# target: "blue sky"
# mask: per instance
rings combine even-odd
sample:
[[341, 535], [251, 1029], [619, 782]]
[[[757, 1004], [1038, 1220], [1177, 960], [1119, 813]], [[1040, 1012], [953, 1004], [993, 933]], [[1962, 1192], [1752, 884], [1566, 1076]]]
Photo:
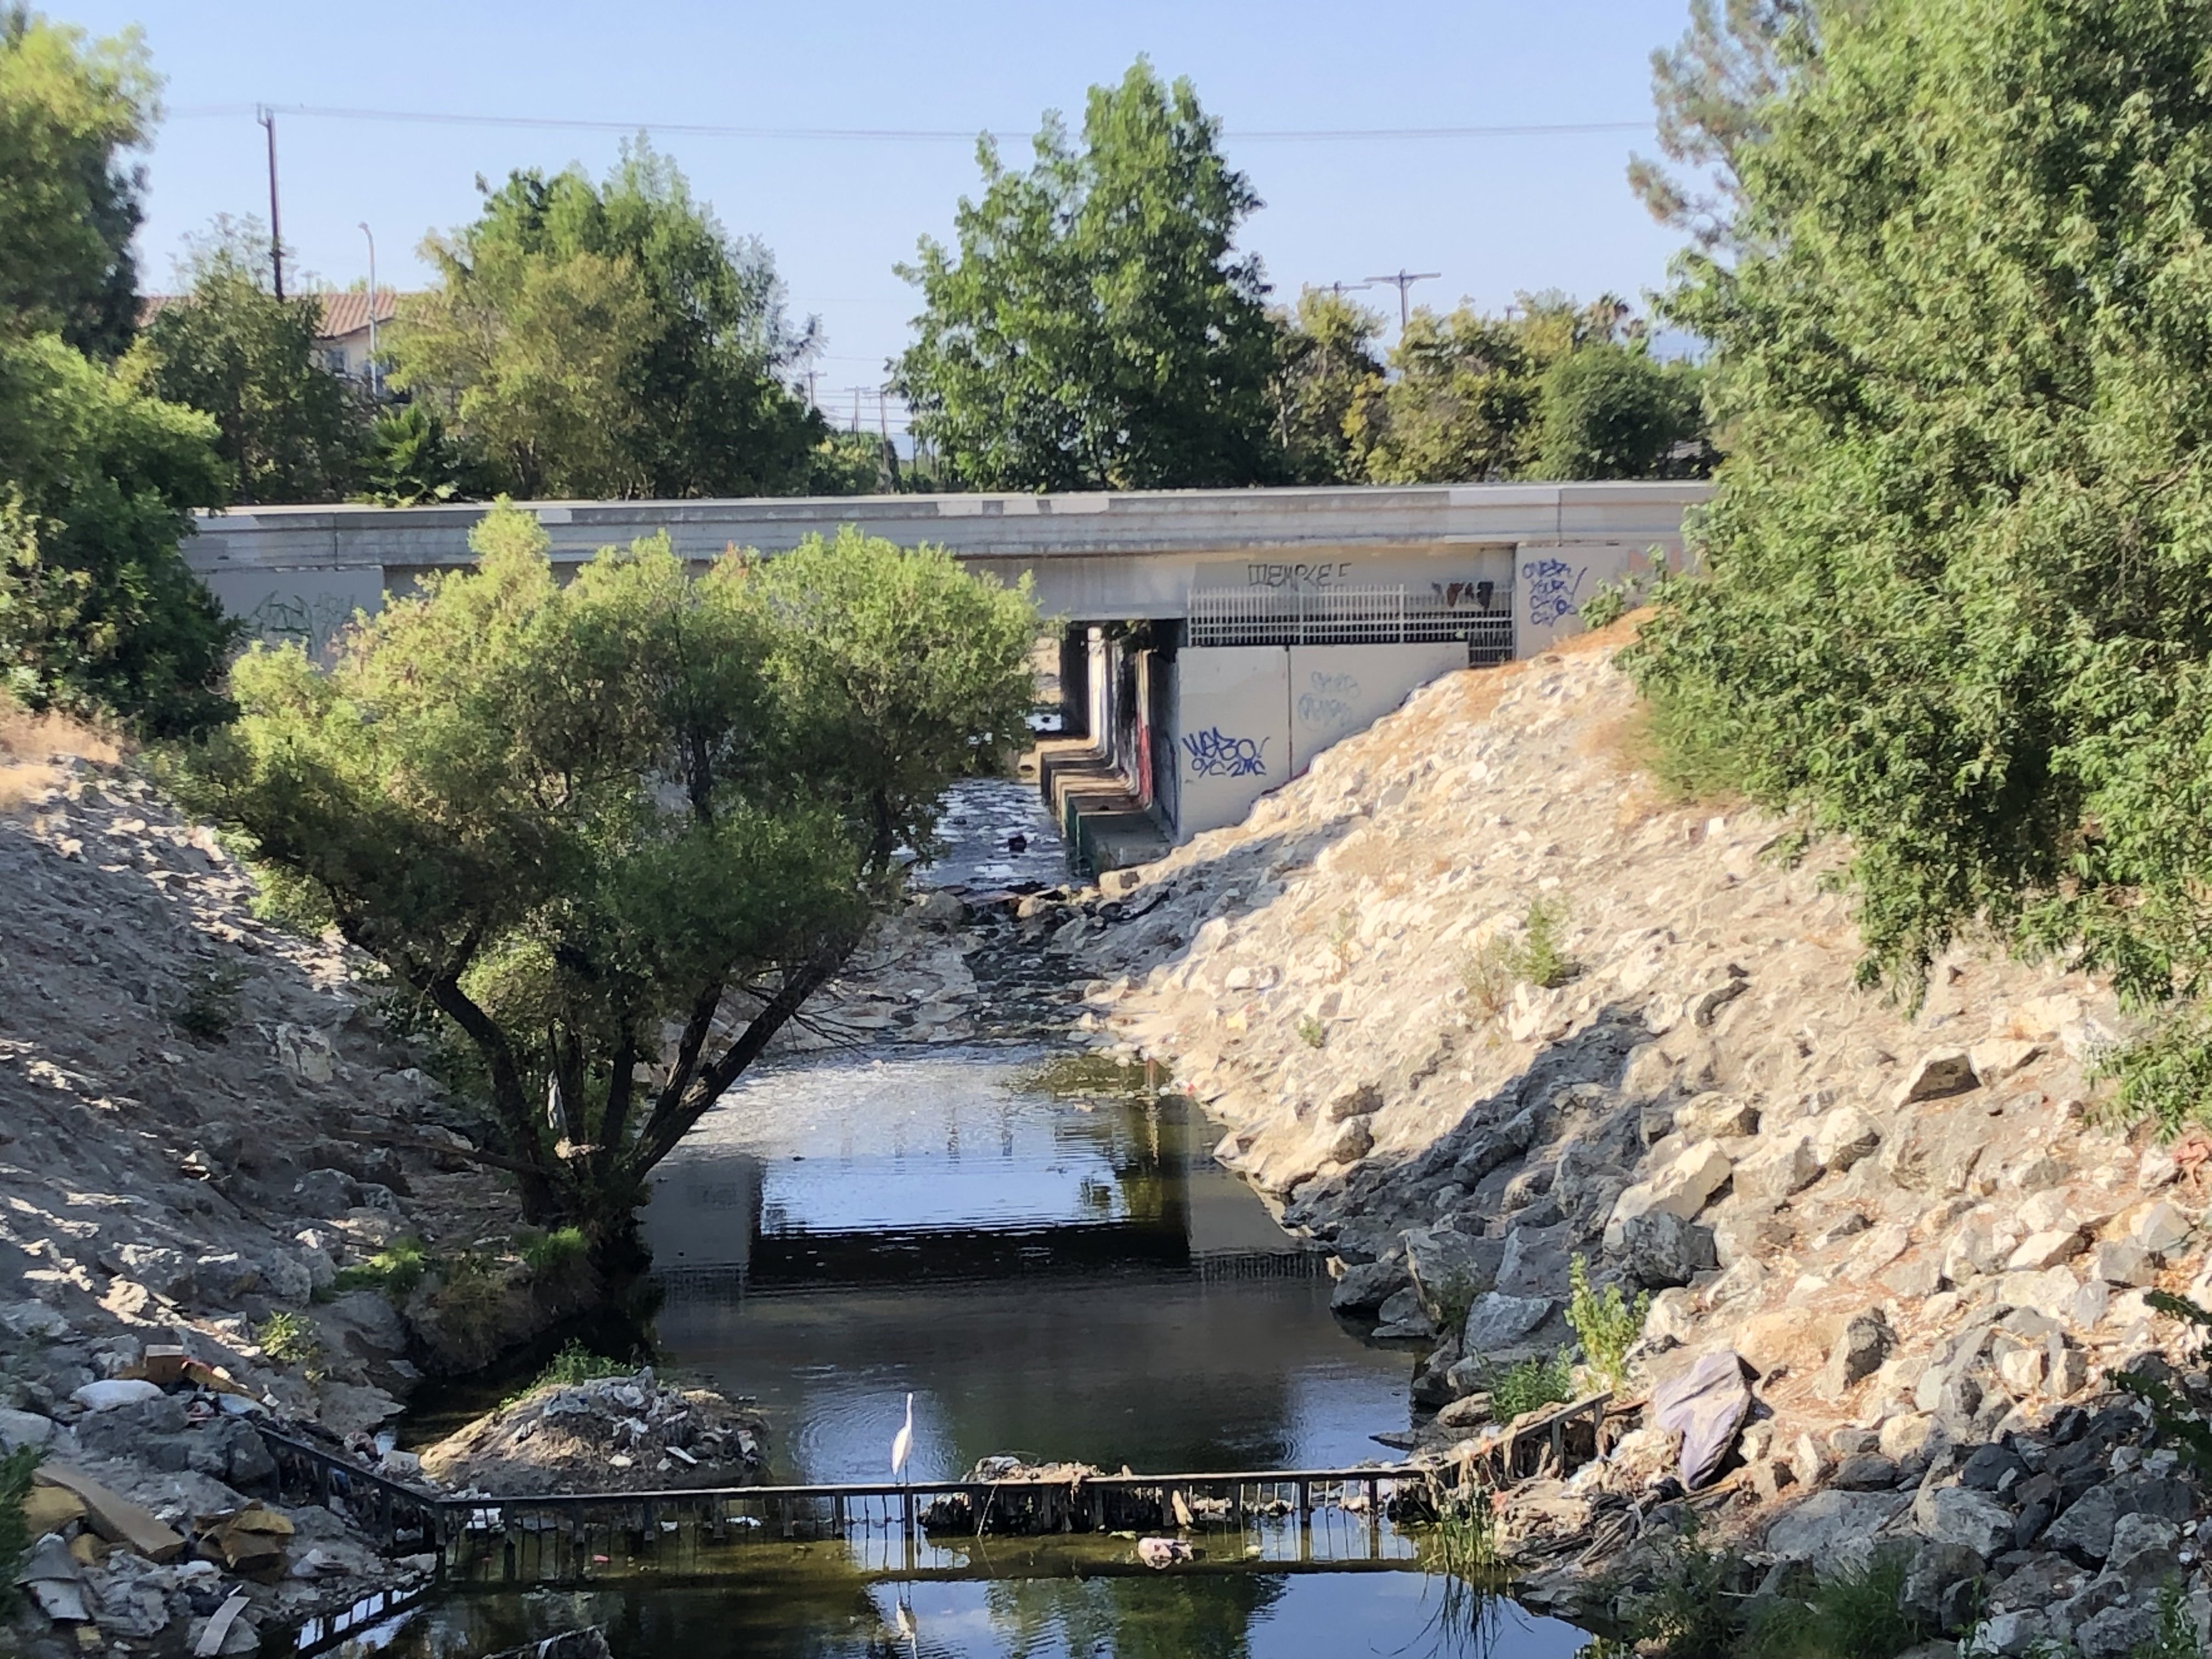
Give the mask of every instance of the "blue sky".
[[[1227, 0], [1075, 7], [951, 1], [763, 6], [678, 0], [649, 3], [299, 4], [299, 0], [45, 0], [52, 15], [101, 33], [143, 25], [172, 109], [152, 154], [142, 285], [164, 287], [182, 237], [221, 212], [266, 215], [263, 140], [253, 103], [769, 127], [859, 127], [1027, 132], [1048, 106], [1078, 115], [1087, 85], [1118, 77], [1139, 52], [1167, 76], [1188, 75], [1266, 203], [1246, 232], [1279, 292], [1402, 268], [1443, 273], [1414, 297], [1502, 307], [1517, 289], [1640, 294], [1659, 284], [1679, 238], [1652, 223], [1622, 179], [1637, 133], [1454, 140], [1305, 143], [1237, 139], [1237, 131], [1574, 123], [1648, 119], [1648, 52], [1681, 33], [1685, 0], [1508, 0], [1380, 6]], [[905, 338], [914, 297], [890, 270], [923, 234], [946, 234], [956, 200], [976, 182], [971, 143], [669, 137], [658, 138], [732, 230], [759, 234], [773, 250], [797, 314], [817, 313], [828, 337], [819, 376], [824, 405], [851, 410], [853, 385], [875, 386]], [[602, 172], [619, 143], [617, 132], [390, 124], [278, 114], [284, 230], [301, 266], [340, 286], [366, 276], [365, 219], [376, 233], [380, 280], [406, 287], [424, 279], [415, 249], [424, 233], [472, 216], [475, 175], [578, 161]]]

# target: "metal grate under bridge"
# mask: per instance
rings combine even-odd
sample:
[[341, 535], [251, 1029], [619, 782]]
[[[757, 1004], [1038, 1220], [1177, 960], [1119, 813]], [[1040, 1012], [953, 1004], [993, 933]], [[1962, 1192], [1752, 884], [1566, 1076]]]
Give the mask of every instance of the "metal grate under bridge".
[[1471, 665], [1490, 665], [1512, 659], [1513, 630], [1510, 588], [1501, 584], [1463, 606], [1451, 595], [1395, 584], [1328, 587], [1193, 587], [1188, 595], [1185, 640], [1189, 646], [1206, 647], [1467, 641]]

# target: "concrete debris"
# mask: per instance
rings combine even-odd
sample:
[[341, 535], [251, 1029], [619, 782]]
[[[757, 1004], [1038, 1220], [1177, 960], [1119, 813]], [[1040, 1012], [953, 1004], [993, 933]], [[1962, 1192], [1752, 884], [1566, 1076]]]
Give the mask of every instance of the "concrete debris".
[[764, 1462], [764, 1425], [750, 1401], [731, 1400], [709, 1389], [669, 1387], [648, 1368], [632, 1375], [541, 1386], [422, 1451], [421, 1468], [432, 1480], [455, 1490], [495, 1495], [533, 1495], [595, 1490], [649, 1490], [743, 1485], [756, 1478]]

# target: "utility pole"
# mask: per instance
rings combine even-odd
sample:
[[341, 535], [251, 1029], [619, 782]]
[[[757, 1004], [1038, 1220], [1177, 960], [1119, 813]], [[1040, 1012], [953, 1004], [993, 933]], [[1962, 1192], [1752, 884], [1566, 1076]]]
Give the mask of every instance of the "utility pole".
[[806, 371], [807, 395], [810, 408], [818, 410], [820, 407], [816, 388], [818, 371], [810, 369]]
[[264, 127], [267, 136], [267, 162], [269, 179], [273, 290], [276, 298], [282, 300], [284, 296], [274, 109], [263, 105], [257, 111], [257, 121]]
[[854, 400], [851, 429], [856, 434], [860, 430], [865, 396], [872, 389], [863, 386], [853, 386], [844, 389], [853, 394]]
[[1401, 295], [1401, 333], [1409, 321], [1407, 291], [1415, 282], [1438, 278], [1442, 273], [1413, 273], [1402, 269], [1396, 274], [1370, 276], [1366, 281], [1372, 283], [1392, 285], [1396, 288]]
[[379, 390], [377, 350], [377, 284], [375, 245], [373, 232], [364, 221], [358, 225], [368, 240], [369, 280], [368, 302], [368, 356], [367, 367], [371, 399], [376, 401]]

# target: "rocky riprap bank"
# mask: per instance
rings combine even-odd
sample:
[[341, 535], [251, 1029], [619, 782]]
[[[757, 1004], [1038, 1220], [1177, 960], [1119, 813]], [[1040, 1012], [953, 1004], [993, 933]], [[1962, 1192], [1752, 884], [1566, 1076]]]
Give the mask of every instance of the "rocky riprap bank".
[[[1596, 1279], [1654, 1294], [1624, 1402], [1717, 1352], [1741, 1358], [1748, 1413], [1721, 1482], [1690, 1501], [1743, 1562], [1838, 1564], [1886, 1539], [1911, 1552], [1922, 1598], [1957, 1626], [1970, 1583], [2000, 1612], [1983, 1638], [2007, 1654], [2069, 1635], [2086, 1655], [2127, 1652], [2168, 1577], [2209, 1607], [2196, 1528], [2203, 1495], [2110, 1386], [2119, 1366], [2180, 1348], [2179, 1333], [2145, 1304], [2153, 1287], [2205, 1298], [2202, 1147], [2100, 1127], [2084, 1067], [2123, 1028], [2108, 992], [2085, 976], [1959, 949], [1939, 963], [1917, 1012], [1853, 987], [1859, 948], [1848, 902], [1824, 880], [1844, 856], [1744, 807], [1675, 802], [1639, 770], [1638, 701], [1600, 635], [1529, 663], [1449, 677], [1259, 804], [1248, 821], [1112, 880], [1115, 900], [1061, 913], [1051, 941], [1093, 972], [1084, 1019], [1102, 1043], [1161, 1060], [1225, 1128], [1217, 1155], [1282, 1203], [1284, 1218], [1336, 1252], [1340, 1309], [1423, 1346], [1413, 1395], [1431, 1448], [1479, 1435], [1493, 1368], [1565, 1344], [1570, 1260], [1585, 1255]], [[1640, 1518], [1607, 1534], [1626, 1547], [1664, 1493], [1612, 1468], [1522, 1490], [1507, 1528], [1531, 1563], [1591, 1555], [1548, 1589], [1565, 1606], [1603, 1598], [1591, 1529], [1614, 1498]], [[1502, 981], [1496, 964], [1541, 902], [1572, 969], [1554, 988]]]
[[[422, 1146], [452, 1145], [452, 1111], [343, 954], [266, 926], [252, 913], [252, 884], [207, 830], [182, 821], [128, 766], [64, 756], [33, 798], [0, 818], [0, 1446], [40, 1445], [52, 1467], [76, 1469], [190, 1542], [202, 1519], [246, 1510], [274, 1470], [251, 1422], [264, 1420], [380, 1455], [370, 1439], [427, 1370], [473, 1369], [592, 1297], [587, 1273], [532, 1274], [512, 1247], [518, 1218], [504, 1187]], [[94, 1515], [80, 1518], [46, 1488], [94, 1628], [141, 1652], [182, 1650], [234, 1589], [251, 1595], [222, 1651], [246, 1651], [264, 1633], [395, 1583], [399, 1577], [331, 1509], [271, 1507], [286, 1540], [273, 1573], [263, 1559], [249, 1580], [218, 1559], [152, 1560]], [[339, 1277], [404, 1238], [424, 1243], [422, 1282], [342, 1291]], [[79, 1643], [27, 1598], [0, 1634], [0, 1650], [75, 1654]], [[141, 1368], [149, 1351], [177, 1350], [219, 1389], [166, 1370], [159, 1390], [98, 1387]], [[465, 1306], [443, 1297], [440, 1263], [465, 1255], [471, 1268]]]

